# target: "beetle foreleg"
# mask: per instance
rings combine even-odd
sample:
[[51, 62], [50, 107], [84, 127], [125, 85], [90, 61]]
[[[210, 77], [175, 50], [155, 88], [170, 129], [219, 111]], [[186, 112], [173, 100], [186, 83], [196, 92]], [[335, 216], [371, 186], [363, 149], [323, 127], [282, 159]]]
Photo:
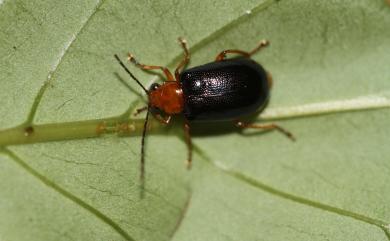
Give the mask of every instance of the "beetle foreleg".
[[158, 69], [162, 70], [165, 75], [167, 79], [167, 81], [175, 81], [174, 77], [173, 76], [169, 70], [168, 68], [161, 66], [147, 65], [139, 63], [134, 57], [131, 53], [128, 53], [128, 61], [132, 62], [134, 64], [138, 67], [145, 70], [151, 70]]
[[145, 112], [148, 108], [148, 106], [147, 106], [140, 108], [136, 109], [136, 112], [132, 115], [136, 116], [143, 112], [144, 110]]
[[154, 117], [161, 123], [167, 125], [170, 123], [171, 117], [172, 116], [164, 117], [162, 115], [158, 114], [154, 114]]

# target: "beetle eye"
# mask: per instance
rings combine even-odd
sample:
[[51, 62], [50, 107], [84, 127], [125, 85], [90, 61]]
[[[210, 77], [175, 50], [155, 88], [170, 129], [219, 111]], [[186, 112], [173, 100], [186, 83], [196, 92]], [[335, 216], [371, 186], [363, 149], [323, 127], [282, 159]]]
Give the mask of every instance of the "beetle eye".
[[149, 91], [153, 91], [159, 88], [161, 86], [157, 83], [154, 83], [150, 86]]

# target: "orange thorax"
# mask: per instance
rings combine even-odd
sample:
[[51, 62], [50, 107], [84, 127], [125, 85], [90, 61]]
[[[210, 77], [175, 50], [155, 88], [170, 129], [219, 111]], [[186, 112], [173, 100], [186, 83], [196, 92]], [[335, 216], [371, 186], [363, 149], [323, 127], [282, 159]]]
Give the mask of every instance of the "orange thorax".
[[149, 93], [149, 99], [151, 106], [156, 107], [163, 111], [167, 114], [177, 114], [183, 112], [183, 102], [184, 102], [182, 89], [180, 83], [176, 82], [166, 82], [155, 90]]

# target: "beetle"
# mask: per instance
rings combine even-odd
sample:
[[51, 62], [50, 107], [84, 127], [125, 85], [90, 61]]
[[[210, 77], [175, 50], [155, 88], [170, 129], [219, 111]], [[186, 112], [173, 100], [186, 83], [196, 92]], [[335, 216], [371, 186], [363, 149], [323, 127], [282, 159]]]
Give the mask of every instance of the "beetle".
[[[135, 114], [146, 111], [141, 144], [141, 179], [144, 179], [145, 165], [145, 139], [148, 121], [150, 113], [163, 124], [169, 124], [172, 115], [183, 115], [185, 120], [184, 124], [185, 138], [188, 148], [187, 167], [191, 168], [192, 158], [192, 148], [190, 130], [190, 123], [196, 121], [233, 121], [238, 128], [249, 128], [269, 130], [274, 129], [284, 134], [291, 139], [295, 140], [294, 136], [288, 131], [276, 124], [260, 124], [246, 123], [239, 120], [240, 117], [251, 114], [265, 107], [269, 98], [269, 93], [272, 86], [272, 76], [261, 65], [251, 59], [252, 55], [270, 43], [264, 39], [252, 50], [248, 52], [235, 49], [224, 50], [217, 55], [215, 61], [182, 71], [190, 59], [190, 55], [185, 38], [179, 38], [179, 42], [184, 50], [184, 57], [178, 65], [173, 76], [167, 67], [142, 64], [136, 60], [132, 54], [128, 52], [128, 60], [143, 70], [161, 70], [167, 79], [162, 84], [154, 83], [147, 90], [141, 83], [129, 70], [116, 54], [114, 56], [122, 67], [141, 87], [147, 95], [149, 101], [147, 106], [137, 110]], [[239, 57], [231, 58], [226, 58], [226, 54], [235, 54]]]

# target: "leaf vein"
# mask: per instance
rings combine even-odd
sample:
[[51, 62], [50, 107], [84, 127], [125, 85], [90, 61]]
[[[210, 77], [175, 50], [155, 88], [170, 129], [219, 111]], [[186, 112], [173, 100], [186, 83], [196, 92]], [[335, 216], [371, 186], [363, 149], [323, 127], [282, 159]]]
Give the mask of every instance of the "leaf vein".
[[27, 172], [47, 186], [66, 198], [72, 201], [89, 212], [108, 225], [113, 229], [121, 236], [126, 240], [132, 241], [136, 239], [134, 239], [114, 221], [110, 218], [92, 206], [73, 194], [50, 180], [29, 165], [13, 152], [6, 148], [2, 148], [0, 151], [6, 154]]
[[202, 149], [194, 145], [194, 151], [198, 153], [202, 159], [209, 163], [214, 167], [220, 171], [246, 184], [276, 196], [304, 205], [308, 206], [325, 211], [333, 213], [338, 215], [347, 217], [373, 225], [379, 227], [385, 234], [389, 241], [390, 239], [390, 234], [389, 230], [390, 224], [386, 223], [385, 221], [373, 218], [354, 212], [346, 210], [333, 206], [316, 201], [280, 190], [276, 188], [266, 184], [244, 174], [228, 168], [219, 163], [212, 161], [205, 153]]
[[99, 0], [95, 6], [90, 16], [86, 18], [85, 22], [81, 25], [80, 29], [74, 34], [71, 37], [62, 50], [62, 51], [58, 57], [57, 61], [54, 63], [51, 69], [49, 72], [45, 81], [39, 90], [34, 100], [26, 121], [21, 125], [26, 126], [28, 126], [32, 124], [34, 118], [40, 103], [45, 92], [50, 85], [51, 81], [52, 81], [53, 77], [59, 68], [59, 67], [63, 61], [64, 57], [66, 56], [69, 51], [70, 48], [74, 43], [77, 38], [83, 31], [88, 25], [90, 21], [98, 11], [103, 4], [106, 0]]

